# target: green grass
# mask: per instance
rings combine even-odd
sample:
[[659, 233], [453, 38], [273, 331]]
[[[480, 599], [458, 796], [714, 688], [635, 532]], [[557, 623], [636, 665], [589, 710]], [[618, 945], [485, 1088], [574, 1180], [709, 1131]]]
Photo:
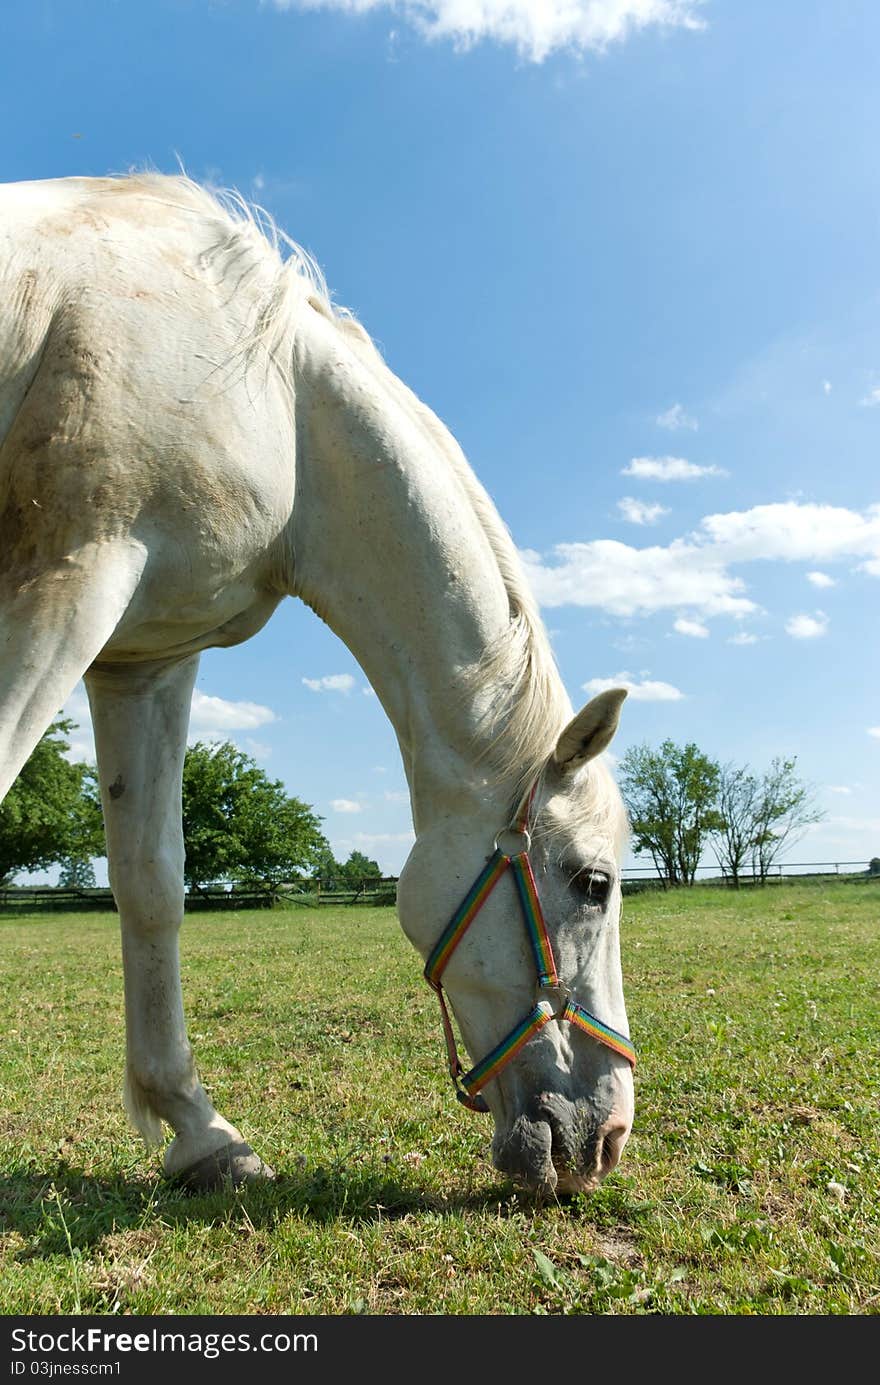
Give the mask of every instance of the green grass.
[[204, 1079], [215, 1100], [279, 1174], [276, 1184], [229, 1194], [187, 1195], [169, 1186], [124, 1119], [119, 1098], [123, 1052], [122, 989], [116, 916], [91, 914], [0, 919], [0, 1312], [7, 1314], [871, 1314], [880, 1312], [880, 897], [874, 885], [830, 882], [733, 893], [711, 888], [634, 896], [624, 902], [623, 948], [628, 1008], [638, 1055], [635, 1128], [620, 1167], [594, 1195], [541, 1204], [521, 1194], [489, 1166], [490, 1122], [457, 1105], [446, 1074], [437, 1006], [391, 910], [357, 907], [191, 916], [184, 925], [183, 967], [190, 1031]]

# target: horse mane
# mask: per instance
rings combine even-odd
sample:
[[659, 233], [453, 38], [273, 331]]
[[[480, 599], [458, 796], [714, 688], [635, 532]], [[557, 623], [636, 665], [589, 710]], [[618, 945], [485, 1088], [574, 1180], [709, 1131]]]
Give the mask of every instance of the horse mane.
[[[247, 283], [256, 307], [236, 353], [247, 371], [260, 359], [273, 365], [292, 398], [292, 343], [299, 314], [306, 305], [330, 320], [389, 395], [426, 431], [449, 467], [453, 479], [478, 520], [497, 563], [510, 605], [509, 640], [498, 644], [464, 675], [462, 697], [489, 685], [501, 690], [476, 733], [486, 771], [502, 780], [517, 776], [516, 793], [522, 793], [546, 764], [561, 730], [573, 713], [534, 595], [529, 587], [510, 531], [448, 428], [391, 369], [368, 332], [349, 310], [333, 301], [322, 270], [313, 256], [281, 229], [268, 211], [235, 190], [205, 186], [182, 172], [176, 176], [143, 171], [105, 180], [110, 189], [148, 197], [202, 217], [217, 237], [201, 259], [232, 291]], [[583, 819], [613, 821], [614, 842], [621, 840], [619, 793], [607, 766], [598, 760], [584, 776]]]

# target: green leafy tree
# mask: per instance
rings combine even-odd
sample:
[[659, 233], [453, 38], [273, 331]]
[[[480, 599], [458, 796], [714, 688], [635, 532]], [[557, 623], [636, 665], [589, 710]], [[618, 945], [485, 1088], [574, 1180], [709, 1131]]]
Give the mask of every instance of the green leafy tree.
[[327, 887], [333, 889], [341, 878], [342, 867], [335, 857], [329, 843], [325, 842], [324, 846], [316, 851], [311, 875], [314, 880], [319, 880]]
[[330, 889], [344, 889], [359, 886], [363, 879], [379, 879], [383, 878], [381, 869], [376, 861], [357, 851], [352, 851], [345, 863], [340, 863], [334, 856], [328, 843], [325, 849], [318, 852], [315, 867], [312, 873], [313, 879], [320, 880], [324, 887]]
[[353, 886], [359, 885], [362, 879], [382, 879], [382, 872], [377, 862], [358, 851], [352, 851], [345, 863], [338, 867], [338, 872], [344, 882]]
[[720, 866], [735, 888], [739, 888], [744, 867], [750, 862], [755, 843], [756, 821], [761, 800], [760, 782], [746, 766], [738, 767], [727, 763], [719, 772], [717, 807], [722, 822], [713, 835], [713, 846]]
[[786, 847], [790, 847], [803, 833], [807, 826], [822, 819], [826, 815], [815, 807], [811, 790], [796, 777], [796, 758], [777, 757], [762, 776], [757, 776], [744, 767], [725, 766], [720, 774], [717, 806], [723, 823], [714, 836], [713, 843], [719, 863], [734, 885], [738, 886], [745, 866], [749, 863], [754, 877], [761, 883], [765, 881], [772, 865]]
[[58, 883], [59, 887], [66, 889], [78, 889], [83, 890], [97, 888], [97, 882], [93, 864], [91, 860], [70, 856], [62, 860]]
[[796, 776], [796, 758], [775, 757], [761, 779], [755, 808], [752, 853], [753, 870], [761, 884], [765, 881], [772, 866], [786, 848], [790, 847], [801, 838], [809, 826], [822, 820], [827, 814], [816, 807], [812, 789]]
[[9, 880], [21, 871], [41, 870], [68, 859], [86, 862], [105, 853], [103, 824], [93, 769], [89, 765], [66, 758], [70, 748], [68, 737], [75, 724], [72, 720], [57, 718], [35, 748], [0, 806], [0, 880]]
[[691, 743], [681, 747], [666, 739], [657, 751], [645, 745], [630, 748], [621, 761], [618, 772], [620, 786], [631, 824], [634, 850], [639, 854], [650, 854], [658, 871], [669, 884], [692, 884], [710, 834], [721, 827], [723, 819], [717, 809], [720, 766]]
[[198, 742], [186, 751], [183, 774], [183, 825], [185, 848], [185, 881], [194, 890], [213, 882], [230, 881], [241, 885], [269, 889], [312, 872], [320, 853], [328, 848], [320, 827], [321, 820], [305, 803], [288, 795], [281, 781], [271, 781], [255, 762], [230, 742], [211, 745]]

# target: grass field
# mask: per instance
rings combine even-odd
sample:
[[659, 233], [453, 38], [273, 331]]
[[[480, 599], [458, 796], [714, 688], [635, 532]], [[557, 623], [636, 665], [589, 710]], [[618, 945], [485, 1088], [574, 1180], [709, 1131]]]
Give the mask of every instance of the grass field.
[[117, 919], [110, 914], [0, 919], [0, 1312], [7, 1314], [611, 1314], [718, 1315], [875, 1314], [880, 1304], [880, 887], [832, 882], [733, 893], [711, 888], [635, 896], [624, 903], [623, 956], [632, 1035], [638, 1051], [635, 1127], [621, 1165], [596, 1194], [541, 1205], [519, 1193], [489, 1165], [490, 1121], [458, 1107], [446, 1075], [437, 1006], [391, 910], [350, 908], [191, 916], [184, 925], [183, 969], [190, 1030], [204, 1079], [216, 1102], [279, 1173], [276, 1184], [237, 1193], [190, 1196], [166, 1184], [121, 1113], [123, 1014]]

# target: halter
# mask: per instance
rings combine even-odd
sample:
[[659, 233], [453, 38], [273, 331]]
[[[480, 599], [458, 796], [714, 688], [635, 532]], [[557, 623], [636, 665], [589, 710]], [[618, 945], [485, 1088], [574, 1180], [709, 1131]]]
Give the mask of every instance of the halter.
[[[537, 780], [525, 797], [511, 825], [497, 834], [494, 850], [429, 955], [424, 970], [424, 977], [437, 995], [440, 1005], [450, 1073], [458, 1100], [471, 1110], [485, 1112], [490, 1109], [479, 1091], [513, 1059], [522, 1047], [551, 1020], [567, 1021], [635, 1065], [636, 1053], [628, 1037], [608, 1026], [571, 998], [568, 988], [560, 982], [529, 856], [531, 847], [530, 814], [537, 787]], [[442, 987], [442, 975], [451, 957], [501, 878], [509, 869], [513, 874], [537, 974], [536, 1002], [532, 1010], [479, 1062], [466, 1073], [459, 1060], [452, 1023]]]

